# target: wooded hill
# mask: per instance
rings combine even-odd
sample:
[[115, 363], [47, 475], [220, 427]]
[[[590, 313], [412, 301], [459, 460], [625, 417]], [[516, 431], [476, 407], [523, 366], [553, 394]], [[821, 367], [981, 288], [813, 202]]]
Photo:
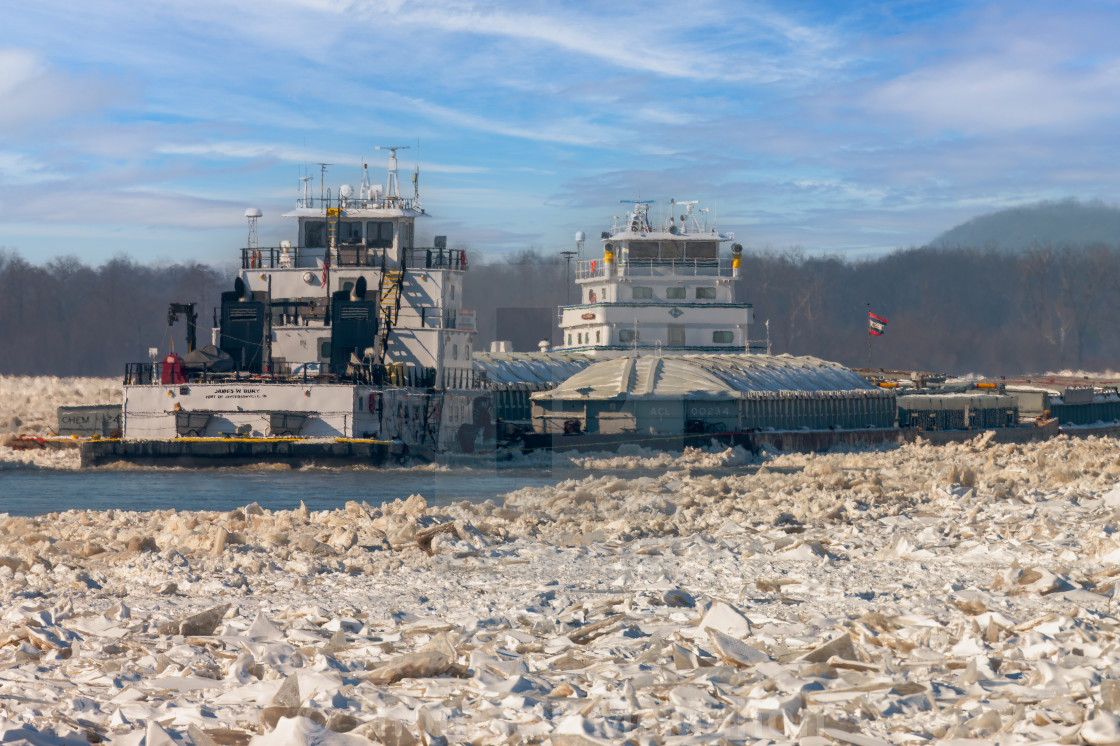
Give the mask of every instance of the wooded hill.
[[974, 247], [1017, 252], [1048, 245], [1088, 245], [1096, 243], [1115, 243], [1120, 240], [1120, 210], [1098, 200], [1085, 202], [1069, 198], [1061, 201], [1046, 201], [1034, 204], [1006, 209], [976, 217], [943, 233], [931, 242], [932, 246], [953, 248]]

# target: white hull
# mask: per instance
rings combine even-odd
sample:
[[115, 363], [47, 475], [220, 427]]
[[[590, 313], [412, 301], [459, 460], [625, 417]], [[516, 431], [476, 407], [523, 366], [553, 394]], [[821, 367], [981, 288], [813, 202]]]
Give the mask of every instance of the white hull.
[[407, 444], [425, 446], [438, 451], [461, 450], [465, 433], [477, 451], [489, 425], [489, 393], [479, 390], [454, 390], [443, 392], [402, 388], [383, 388], [365, 385], [306, 383], [268, 383], [246, 380], [205, 383], [125, 386], [124, 405], [124, 438], [131, 440], [170, 440], [186, 437], [234, 437], [365, 438], [402, 441]]

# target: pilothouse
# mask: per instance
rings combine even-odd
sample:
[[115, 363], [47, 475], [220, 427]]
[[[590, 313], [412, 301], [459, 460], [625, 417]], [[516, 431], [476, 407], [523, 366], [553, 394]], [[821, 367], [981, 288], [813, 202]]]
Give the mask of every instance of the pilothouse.
[[[221, 345], [243, 369], [254, 373], [311, 370], [337, 374], [366, 372], [374, 381], [390, 368], [418, 383], [442, 371], [447, 380], [428, 384], [465, 383], [471, 368], [472, 314], [461, 309], [462, 272], [467, 268], [464, 252], [447, 248], [445, 237], [437, 236], [430, 247], [416, 245], [416, 220], [428, 217], [419, 200], [419, 170], [412, 174], [413, 197], [400, 196], [397, 153], [403, 147], [390, 147], [387, 189], [371, 184], [364, 165], [359, 190], [343, 184], [335, 196], [321, 181], [319, 198], [310, 195], [306, 179], [295, 209], [283, 217], [297, 219], [296, 244], [286, 241], [275, 247], [261, 248], [254, 245], [243, 249], [239, 278], [255, 300], [267, 301], [272, 313], [264, 322], [270, 330], [257, 336], [240, 327], [227, 334], [230, 318], [248, 297], [224, 300]], [[331, 328], [358, 320], [361, 329], [354, 333]], [[366, 329], [375, 329], [375, 342], [364, 347], [360, 343]]]
[[677, 352], [767, 352], [765, 343], [750, 343], [749, 328], [754, 316], [751, 304], [734, 302], [733, 282], [740, 277], [742, 245], [732, 244], [730, 258], [721, 257], [720, 245], [734, 240], [734, 234], [723, 234], [707, 224], [707, 208], [697, 209], [698, 201], [669, 202], [669, 217], [655, 226], [650, 217], [651, 200], [621, 201], [631, 206], [623, 220], [616, 217], [611, 229], [601, 234], [602, 254], [586, 255], [582, 233], [577, 235], [578, 255], [576, 281], [581, 291], [581, 303], [561, 308], [562, 348], [609, 356], [624, 350]]

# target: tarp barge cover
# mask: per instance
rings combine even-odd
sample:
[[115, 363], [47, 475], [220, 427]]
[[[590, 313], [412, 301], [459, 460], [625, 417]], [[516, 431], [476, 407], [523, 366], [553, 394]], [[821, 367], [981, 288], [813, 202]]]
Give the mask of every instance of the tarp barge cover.
[[590, 356], [580, 353], [552, 352], [546, 353], [510, 352], [506, 353], [476, 353], [473, 362], [476, 377], [484, 387], [491, 391], [491, 407], [495, 417], [503, 421], [527, 423], [531, 417], [531, 394], [553, 388], [569, 377], [585, 369], [596, 360]]
[[478, 378], [496, 386], [526, 384], [540, 384], [551, 388], [586, 368], [594, 362], [596, 358], [580, 353], [552, 352], [544, 353], [511, 352], [507, 353], [476, 353], [472, 363]]
[[952, 394], [928, 394], [902, 395], [898, 397], [899, 417], [900, 426], [928, 430], [994, 428], [1014, 427], [1019, 424], [1019, 401], [1014, 395], [992, 395], [956, 393]]
[[897, 414], [894, 392], [878, 388], [842, 365], [810, 357], [718, 354], [704, 355], [625, 357], [596, 363], [571, 377], [554, 390], [533, 394], [533, 428], [541, 433], [571, 432], [574, 420], [583, 433], [679, 433], [846, 428], [893, 427]]

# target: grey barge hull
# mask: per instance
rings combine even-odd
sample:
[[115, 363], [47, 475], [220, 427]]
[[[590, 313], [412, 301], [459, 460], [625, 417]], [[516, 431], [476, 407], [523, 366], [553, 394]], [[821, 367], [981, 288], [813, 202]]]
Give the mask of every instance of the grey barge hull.
[[597, 434], [566, 435], [537, 433], [524, 436], [523, 443], [526, 450], [548, 450], [559, 452], [615, 451], [624, 446], [637, 446], [658, 450], [675, 451], [690, 447], [709, 447], [714, 442], [743, 448], [756, 453], [765, 448], [789, 452], [823, 452], [835, 447], [854, 447], [909, 443], [921, 440], [937, 445], [967, 441], [990, 432], [992, 443], [1023, 443], [1050, 439], [1060, 434], [1057, 421], [1052, 420], [1042, 424], [1003, 428], [960, 430], [919, 430], [907, 428], [886, 428], [742, 432], [677, 435]]
[[308, 440], [247, 438], [232, 439], [199, 438], [167, 440], [93, 440], [82, 443], [80, 447], [81, 467], [86, 468], [115, 463], [167, 467], [224, 467], [269, 464], [286, 464], [296, 468], [311, 466], [393, 466], [434, 460], [432, 449], [392, 441], [357, 439]]

